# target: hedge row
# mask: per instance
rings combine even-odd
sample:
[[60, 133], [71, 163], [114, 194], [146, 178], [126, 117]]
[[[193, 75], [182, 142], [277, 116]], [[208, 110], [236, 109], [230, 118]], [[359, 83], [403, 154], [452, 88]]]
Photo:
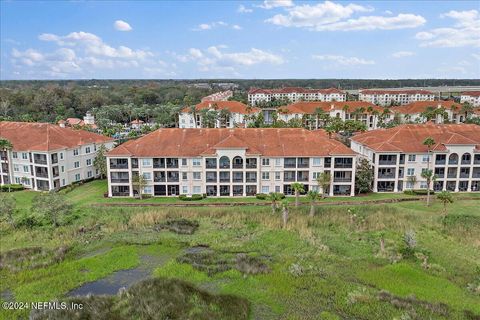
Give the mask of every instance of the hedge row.
[[[406, 190], [405, 189], [404, 194], [411, 195], [427, 195], [427, 189], [413, 189], [411, 190]], [[431, 195], [435, 193], [433, 190], [430, 190], [430, 193]]]
[[[257, 195], [256, 193], [256, 198], [260, 200], [265, 200], [269, 199], [269, 194], [259, 193]], [[282, 193], [275, 193], [279, 195], [281, 199], [284, 199], [285, 197], [286, 196]]]
[[23, 185], [21, 184], [8, 184], [0, 186], [1, 193], [2, 192], [9, 192], [20, 191], [24, 189]]
[[206, 198], [206, 194], [193, 194], [190, 196], [184, 195], [180, 195], [178, 198], [183, 201], [198, 201], [203, 199]]

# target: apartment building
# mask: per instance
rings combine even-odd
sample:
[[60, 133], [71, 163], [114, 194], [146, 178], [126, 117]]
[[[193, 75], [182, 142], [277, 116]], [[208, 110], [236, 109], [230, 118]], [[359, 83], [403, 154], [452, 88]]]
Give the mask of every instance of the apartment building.
[[480, 91], [471, 91], [467, 92], [463, 92], [460, 97], [460, 102], [463, 103], [469, 103], [473, 106], [476, 107], [480, 107]]
[[[261, 110], [255, 107], [250, 107], [238, 101], [203, 101], [195, 106], [195, 112], [190, 108], [184, 108], [179, 115], [179, 128], [201, 128], [209, 126], [212, 126], [211, 120], [208, 121], [204, 119], [202, 110], [206, 110], [215, 114], [215, 118], [213, 121], [213, 127], [218, 128], [225, 128], [246, 127], [250, 121], [250, 116], [258, 114]], [[226, 115], [222, 115], [222, 110], [227, 111]]]
[[[138, 139], [129, 141], [107, 153], [109, 197], [132, 197], [139, 194], [138, 187], [131, 181], [137, 181], [137, 176], [142, 174], [148, 185], [141, 192], [153, 196], [172, 196], [198, 194], [206, 194], [211, 197], [222, 196], [253, 196], [258, 193], [281, 192], [288, 195], [295, 194], [290, 185], [295, 182], [303, 183], [306, 191], [314, 189], [333, 195], [354, 195], [354, 185], [356, 162], [356, 154], [349, 148], [328, 136], [323, 130], [313, 131], [298, 128], [200, 129], [187, 129], [173, 128], [160, 129]], [[319, 190], [316, 179], [321, 172], [329, 172], [333, 180], [328, 190]]]
[[[462, 123], [470, 116], [476, 116], [476, 114], [468, 115], [462, 111], [462, 105], [451, 100], [447, 101], [421, 101], [410, 103], [406, 105], [390, 108], [391, 112], [398, 115], [402, 123], [408, 123], [412, 122], [423, 123], [430, 121], [437, 123], [442, 123], [446, 122], [455, 123]], [[432, 113], [433, 118], [427, 120], [426, 113]]]
[[305, 115], [310, 115], [310, 121], [314, 123], [306, 123], [307, 127], [318, 128], [322, 126], [320, 114], [324, 113], [332, 117], [336, 117], [344, 120], [357, 120], [362, 122], [366, 125], [368, 130], [378, 129], [380, 116], [385, 109], [368, 102], [358, 101], [336, 102], [320, 102], [306, 101], [304, 102], [298, 102], [278, 109], [278, 118], [287, 122], [293, 119], [303, 119]]
[[210, 101], [226, 101], [231, 97], [233, 96], [233, 91], [231, 90], [227, 90], [225, 91], [217, 92], [202, 98], [201, 101], [201, 102]]
[[[454, 192], [480, 192], [480, 131], [479, 126], [471, 124], [434, 124], [430, 122], [425, 124], [407, 124], [388, 129], [381, 129], [360, 134], [351, 138], [351, 149], [369, 160], [374, 168], [374, 192], [401, 192], [408, 189], [427, 189], [427, 181], [421, 177], [423, 170], [432, 169], [437, 177], [432, 187], [436, 191], [448, 190]], [[435, 143], [430, 153], [423, 143], [429, 137], [433, 138]]]
[[253, 88], [248, 91], [248, 103], [252, 106], [277, 100], [287, 100], [293, 103], [299, 101], [346, 101], [346, 93], [343, 91], [335, 88], [323, 89], [310, 89], [295, 87], [284, 87], [286, 88], [274, 89], [265, 89]]
[[374, 90], [359, 90], [359, 100], [362, 101], [370, 102], [377, 105], [386, 107], [398, 105], [403, 105], [418, 101], [434, 101], [436, 95], [432, 92], [424, 90], [392, 90], [376, 89]]
[[0, 170], [1, 184], [23, 184], [25, 188], [46, 191], [56, 189], [81, 180], [97, 177], [100, 173], [94, 168], [93, 163], [98, 147], [103, 144], [109, 149], [113, 148], [114, 143], [112, 139], [104, 136], [83, 130], [76, 130], [46, 123], [9, 122], [4, 121], [0, 123], [0, 138], [7, 139], [13, 146], [12, 150], [2, 150], [0, 158]]

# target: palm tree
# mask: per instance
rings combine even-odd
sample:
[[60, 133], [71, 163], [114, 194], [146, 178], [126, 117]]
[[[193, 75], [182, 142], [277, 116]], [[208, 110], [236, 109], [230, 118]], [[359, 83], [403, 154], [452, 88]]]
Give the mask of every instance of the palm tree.
[[139, 174], [135, 176], [134, 177], [132, 180], [134, 186], [138, 187], [138, 191], [140, 200], [143, 198], [143, 190], [147, 184], [147, 182], [143, 174]]
[[430, 190], [431, 182], [437, 179], [436, 178], [436, 177], [431, 169], [426, 169], [428, 170], [424, 170], [421, 174], [422, 178], [426, 179], [427, 185], [427, 206], [431, 205], [430, 204]]
[[269, 196], [268, 197], [271, 202], [272, 214], [275, 214], [277, 209], [277, 202], [281, 200], [281, 194], [280, 194], [276, 192], [270, 192]]
[[289, 211], [288, 210], [288, 201], [285, 199], [286, 200], [282, 201], [282, 214], [283, 224], [283, 228], [286, 228], [288, 220]]
[[307, 196], [310, 201], [310, 216], [313, 217], [314, 217], [315, 211], [315, 201], [319, 198], [319, 194], [318, 191], [314, 190], [310, 190], [309, 192], [308, 190]]
[[194, 119], [194, 126], [196, 129], [197, 125], [197, 109], [196, 105], [191, 105], [190, 107], [189, 105], [189, 110], [192, 115]]
[[305, 192], [304, 187], [304, 185], [300, 183], [296, 182], [294, 183], [292, 183], [291, 187], [295, 192], [295, 206], [298, 207], [299, 205], [299, 199], [300, 193], [301, 193]]
[[322, 198], [324, 198], [327, 190], [329, 189], [331, 182], [331, 174], [328, 172], [321, 172], [317, 177], [317, 183], [322, 189]]
[[447, 204], [452, 203], [454, 202], [453, 197], [451, 193], [447, 191], [442, 191], [437, 195], [437, 199], [438, 199], [443, 202], [444, 208], [444, 214], [447, 215]]
[[435, 141], [432, 137], [428, 137], [423, 141], [423, 145], [427, 146], [427, 152], [428, 158], [427, 167], [429, 170], [430, 166], [430, 154], [432, 146], [433, 146], [437, 143]]

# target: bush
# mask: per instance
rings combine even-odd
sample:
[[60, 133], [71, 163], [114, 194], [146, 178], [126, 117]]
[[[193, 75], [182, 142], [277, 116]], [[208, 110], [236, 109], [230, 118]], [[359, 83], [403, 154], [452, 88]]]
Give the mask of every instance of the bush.
[[180, 195], [178, 198], [183, 201], [196, 201], [204, 199], [204, 196], [201, 194], [192, 194], [190, 197], [186, 195]]
[[7, 184], [0, 186], [1, 191], [4, 192], [12, 192], [24, 190], [24, 188], [22, 184]]
[[268, 196], [267, 194], [262, 193], [258, 193], [257, 195], [256, 193], [256, 198], [260, 200], [266, 200]]
[[[405, 190], [404, 193], [410, 195], [427, 195], [427, 189], [415, 189], [411, 190]], [[430, 190], [430, 195], [432, 195], [436, 193], [432, 190]]]

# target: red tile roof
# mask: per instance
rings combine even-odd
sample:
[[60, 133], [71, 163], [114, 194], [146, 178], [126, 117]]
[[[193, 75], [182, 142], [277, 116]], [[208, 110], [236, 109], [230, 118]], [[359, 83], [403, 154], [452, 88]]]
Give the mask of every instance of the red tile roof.
[[53, 124], [45, 123], [11, 122], [3, 121], [0, 124], [0, 137], [9, 140], [13, 145], [13, 150], [26, 151], [47, 151], [68, 148], [73, 148], [84, 144], [99, 143], [103, 143], [113, 141], [111, 138], [101, 135], [83, 130], [76, 130], [69, 128], [63, 128]]
[[332, 110], [343, 110], [345, 106], [348, 106], [348, 112], [350, 113], [356, 111], [357, 109], [364, 108], [366, 113], [368, 112], [367, 109], [371, 108], [372, 111], [382, 112], [385, 109], [369, 102], [359, 101], [335, 102], [327, 102], [305, 101], [300, 102], [294, 103], [284, 107], [279, 108], [279, 112], [289, 114], [295, 113], [302, 114], [315, 114], [316, 109], [320, 108], [325, 112], [329, 112]]
[[276, 89], [271, 89], [251, 88], [248, 93], [249, 94], [254, 94], [261, 93], [265, 94], [286, 93], [284, 94], [293, 93], [313, 93], [330, 94], [334, 93], [345, 94], [345, 92], [341, 90], [335, 88], [321, 89], [315, 89], [295, 87], [286, 87], [282, 88]]
[[421, 152], [425, 153], [428, 151], [427, 146], [423, 145], [423, 141], [429, 137], [433, 138], [436, 144], [431, 150], [440, 151], [446, 151], [445, 145], [475, 145], [477, 150], [480, 151], [480, 126], [472, 124], [434, 124], [430, 122], [425, 124], [407, 124], [387, 129], [381, 129], [365, 132], [352, 137], [352, 140], [365, 146], [377, 152], [381, 151], [386, 152]]
[[413, 89], [405, 90], [382, 89], [362, 89], [364, 90], [359, 90], [359, 93], [366, 94], [429, 94], [433, 95], [434, 93], [430, 91], [424, 90], [417, 90]]
[[480, 91], [465, 91], [467, 92], [462, 92], [461, 96], [462, 95], [475, 96], [477, 97], [480, 96]]
[[188, 129], [172, 128], [170, 129], [159, 129], [147, 135], [135, 140], [131, 140], [119, 146], [108, 153], [109, 156], [165, 157], [192, 157], [209, 154], [215, 154], [215, 149], [230, 148], [245, 148], [248, 155], [259, 154], [263, 156], [283, 157], [288, 156], [317, 156], [340, 155], [355, 155], [352, 150], [336, 140], [329, 138], [325, 131], [321, 130], [312, 131], [296, 128], [253, 128], [243, 129], [239, 128], [233, 129]]
[[442, 107], [445, 109], [452, 109], [452, 107], [456, 107], [459, 111], [462, 105], [451, 100], [447, 101], [422, 101], [414, 102], [401, 106], [393, 107], [389, 109], [395, 113], [408, 114], [412, 114], [421, 113], [425, 111], [430, 107], [437, 108]]
[[[247, 114], [255, 113], [260, 111], [260, 109], [255, 107], [249, 107], [241, 102], [235, 101], [204, 101], [196, 105], [197, 112], [204, 109], [211, 109], [216, 108], [216, 110], [220, 110], [225, 109], [232, 113]], [[182, 110], [182, 112], [186, 112], [188, 113], [192, 111], [187, 107]]]

